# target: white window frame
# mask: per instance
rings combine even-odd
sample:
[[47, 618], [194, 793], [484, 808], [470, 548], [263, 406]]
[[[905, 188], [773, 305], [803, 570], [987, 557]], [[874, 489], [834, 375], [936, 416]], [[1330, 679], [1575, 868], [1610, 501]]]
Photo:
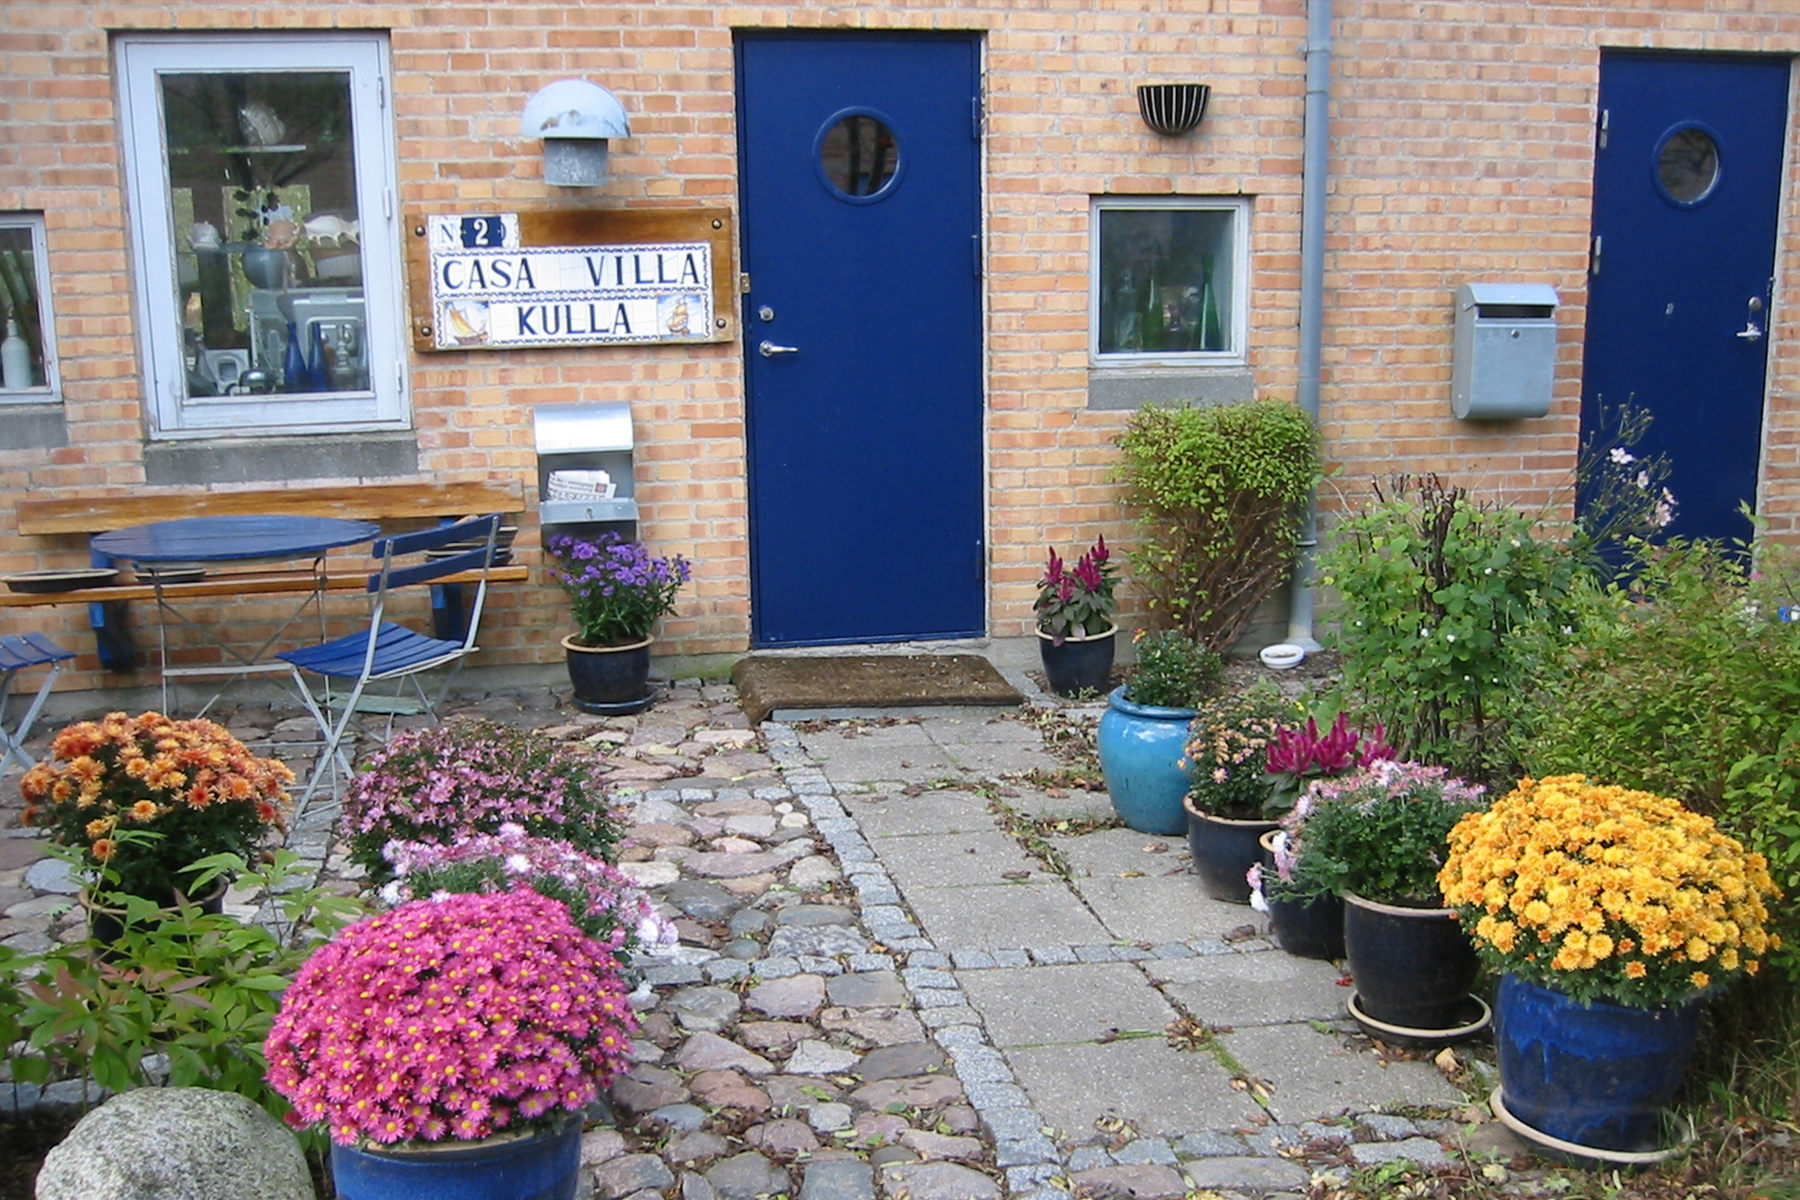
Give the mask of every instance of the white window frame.
[[55, 340], [56, 329], [51, 297], [45, 220], [41, 212], [0, 212], [0, 228], [29, 230], [32, 245], [34, 285], [37, 302], [37, 316], [41, 334], [44, 384], [24, 389], [7, 389], [0, 385], [0, 404], [39, 404], [59, 402], [62, 396]]
[[[1250, 197], [1161, 195], [1157, 196], [1095, 196], [1091, 198], [1090, 227], [1089, 314], [1089, 364], [1096, 369], [1137, 369], [1162, 366], [1245, 366], [1248, 362], [1249, 250], [1251, 219]], [[1101, 214], [1105, 211], [1148, 210], [1221, 211], [1233, 214], [1231, 258], [1231, 318], [1227, 329], [1229, 349], [1222, 351], [1189, 350], [1144, 352], [1100, 350], [1100, 289], [1104, 274], [1101, 261]]]
[[[292, 35], [272, 33], [253, 35], [122, 36], [116, 41], [128, 206], [132, 217], [134, 267], [146, 407], [152, 439], [396, 429], [408, 427], [406, 318], [401, 291], [402, 245], [395, 195], [396, 157], [393, 125], [386, 99], [391, 93], [387, 37], [379, 33]], [[176, 259], [159, 74], [238, 73], [272, 71], [349, 71], [370, 384], [368, 391], [287, 396], [187, 397]]]

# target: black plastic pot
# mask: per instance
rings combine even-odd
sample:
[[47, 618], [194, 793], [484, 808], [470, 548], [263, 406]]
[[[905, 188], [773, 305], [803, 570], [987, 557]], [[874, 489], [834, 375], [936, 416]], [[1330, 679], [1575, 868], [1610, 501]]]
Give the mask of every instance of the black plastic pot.
[[1344, 927], [1345, 952], [1360, 1006], [1367, 1015], [1385, 1024], [1417, 1030], [1446, 1029], [1466, 1023], [1467, 998], [1479, 971], [1474, 946], [1451, 909], [1407, 907], [1380, 903], [1346, 892]]

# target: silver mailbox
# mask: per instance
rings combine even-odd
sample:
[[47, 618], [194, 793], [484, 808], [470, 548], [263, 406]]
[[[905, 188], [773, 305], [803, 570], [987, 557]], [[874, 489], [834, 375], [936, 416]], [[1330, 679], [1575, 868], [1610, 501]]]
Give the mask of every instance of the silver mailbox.
[[628, 402], [548, 405], [534, 409], [534, 432], [540, 488], [540, 525], [636, 522], [638, 514], [635, 499], [631, 410]]
[[1456, 418], [1490, 420], [1545, 416], [1550, 408], [1554, 380], [1557, 294], [1551, 285], [1514, 283], [1465, 283], [1457, 290], [1454, 329], [1452, 408]]

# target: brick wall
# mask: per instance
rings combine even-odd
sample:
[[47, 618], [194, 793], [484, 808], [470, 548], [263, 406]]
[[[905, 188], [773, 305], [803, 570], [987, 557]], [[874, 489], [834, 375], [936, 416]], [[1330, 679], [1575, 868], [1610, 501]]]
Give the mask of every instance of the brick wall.
[[[146, 30], [375, 28], [390, 32], [402, 208], [441, 211], [478, 205], [530, 208], [566, 202], [541, 182], [538, 145], [517, 133], [524, 99], [548, 81], [574, 74], [605, 83], [631, 113], [633, 137], [616, 145], [604, 203], [640, 206], [736, 203], [732, 38], [734, 28], [976, 29], [986, 35], [985, 197], [990, 634], [1023, 636], [1045, 544], [1068, 550], [1129, 531], [1107, 476], [1123, 414], [1087, 409], [1089, 196], [1100, 194], [1244, 194], [1253, 196], [1250, 359], [1259, 394], [1292, 397], [1296, 372], [1305, 7], [1303, 0], [891, 0], [883, 4], [529, 3], [459, 0], [415, 4], [11, 1], [0, 45], [9, 67], [0, 88], [0, 209], [46, 213], [70, 446], [52, 451], [0, 449], [0, 498], [129, 487], [142, 481], [143, 428], [108, 33]], [[1800, 51], [1800, 13], [1747, 3], [1414, 3], [1338, 0], [1334, 63], [1323, 425], [1337, 476], [1327, 509], [1362, 499], [1369, 477], [1427, 468], [1523, 504], [1556, 503], [1575, 448], [1599, 48]], [[662, 634], [675, 651], [732, 652], [747, 645], [749, 610], [741, 346], [727, 345], [415, 355], [411, 364], [412, 407], [424, 470], [442, 477], [532, 476], [531, 408], [565, 401], [630, 399], [639, 447], [638, 493], [646, 539], [696, 560], [697, 576]], [[1552, 283], [1562, 296], [1555, 410], [1549, 419], [1479, 428], [1448, 415], [1452, 292], [1465, 279], [1498, 276]], [[1783, 335], [1794, 286], [1784, 273], [1776, 302], [1762, 510], [1787, 534], [1800, 522], [1800, 342]], [[548, 661], [567, 620], [559, 594], [535, 585], [497, 610], [489, 661]], [[1192, 78], [1214, 85], [1208, 118], [1196, 136], [1159, 139], [1136, 119], [1133, 84]], [[86, 561], [76, 542], [20, 538], [0, 503], [0, 571]], [[4, 620], [77, 638], [79, 613], [13, 609]], [[1784, 221], [1783, 259], [1799, 248]]]

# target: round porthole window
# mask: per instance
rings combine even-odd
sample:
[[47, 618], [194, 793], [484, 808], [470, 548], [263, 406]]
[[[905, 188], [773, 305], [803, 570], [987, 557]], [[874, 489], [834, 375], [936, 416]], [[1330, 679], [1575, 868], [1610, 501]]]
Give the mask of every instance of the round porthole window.
[[1687, 126], [1674, 131], [1665, 138], [1658, 153], [1657, 168], [1659, 185], [1669, 199], [1681, 205], [1698, 204], [1713, 192], [1719, 179], [1719, 156], [1717, 143], [1707, 131], [1697, 126]]
[[865, 110], [848, 110], [835, 116], [824, 128], [816, 141], [817, 166], [821, 177], [840, 198], [865, 203], [882, 197], [895, 186], [901, 171], [901, 155], [898, 140], [890, 125], [879, 115]]

